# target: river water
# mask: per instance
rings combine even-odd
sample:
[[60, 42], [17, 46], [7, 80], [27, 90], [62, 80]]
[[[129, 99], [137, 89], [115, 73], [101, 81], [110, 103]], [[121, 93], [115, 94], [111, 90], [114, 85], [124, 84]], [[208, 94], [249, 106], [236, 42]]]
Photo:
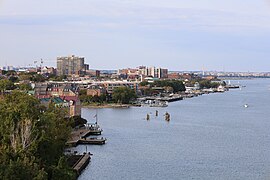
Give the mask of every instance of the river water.
[[[108, 138], [108, 143], [102, 146], [87, 145], [87, 150], [93, 153], [91, 162], [79, 178], [79, 180], [105, 180], [110, 179], [114, 180], [151, 179], [155, 180], [164, 179], [180, 180], [183, 179], [201, 179], [205, 180], [214, 179], [222, 179], [227, 180], [236, 179], [251, 180], [270, 179], [270, 80], [264, 79], [252, 80], [240, 81], [241, 84], [246, 86], [245, 88], [234, 90], [224, 93], [220, 93], [205, 95], [172, 103], [166, 108], [134, 107], [126, 109], [98, 109], [98, 119], [100, 124], [104, 131], [102, 136]], [[83, 109], [83, 116], [90, 122], [94, 122], [95, 109]], [[171, 115], [171, 122], [165, 122], [163, 114], [168, 111]], [[86, 145], [76, 147], [78, 151], [82, 152], [86, 150]], [[150, 113], [150, 121], [146, 121], [146, 114]], [[155, 118], [155, 110], [159, 110], [159, 116]], [[244, 104], [249, 104], [248, 108], [243, 107]]]

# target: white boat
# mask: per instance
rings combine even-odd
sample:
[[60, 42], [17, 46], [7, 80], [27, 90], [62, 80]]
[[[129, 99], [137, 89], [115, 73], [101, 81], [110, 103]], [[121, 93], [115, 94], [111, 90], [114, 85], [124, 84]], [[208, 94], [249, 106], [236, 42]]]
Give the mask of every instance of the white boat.
[[250, 106], [247, 104], [245, 104], [244, 107], [247, 108]]
[[225, 89], [221, 84], [217, 89], [218, 92], [225, 92]]

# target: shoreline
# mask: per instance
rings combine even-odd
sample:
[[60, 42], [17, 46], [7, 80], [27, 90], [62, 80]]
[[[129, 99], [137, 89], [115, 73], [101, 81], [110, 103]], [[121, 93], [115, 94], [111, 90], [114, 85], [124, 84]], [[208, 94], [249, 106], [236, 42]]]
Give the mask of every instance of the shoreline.
[[[137, 107], [141, 107], [141, 105], [131, 104], [99, 104], [101, 105], [95, 104], [91, 104], [93, 105], [82, 105], [82, 108], [96, 109], [111, 108], [124, 108]], [[222, 92], [218, 92], [212, 91], [214, 92], [210, 92], [204, 91], [206, 92], [201, 91], [199, 92], [193, 93], [182, 95], [175, 97], [171, 97], [171, 99], [168, 97], [164, 98], [169, 102], [180, 101], [188, 98], [192, 98], [196, 97], [200, 95], [209, 94], [219, 93], [223, 93], [226, 91]], [[151, 99], [156, 99], [156, 97], [147, 97]]]
[[128, 108], [132, 106], [133, 106], [135, 105], [127, 104], [104, 104], [100, 105], [82, 105], [82, 108], [96, 109], [109, 108]]

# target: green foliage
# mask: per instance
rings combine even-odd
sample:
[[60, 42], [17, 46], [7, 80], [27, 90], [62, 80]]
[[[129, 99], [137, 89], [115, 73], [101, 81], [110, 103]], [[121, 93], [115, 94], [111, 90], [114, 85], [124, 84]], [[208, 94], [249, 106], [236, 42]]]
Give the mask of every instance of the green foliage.
[[16, 75], [16, 71], [12, 70], [7, 71], [3, 70], [2, 73], [3, 75], [10, 76]]
[[36, 82], [45, 82], [46, 78], [40, 74], [37, 74], [33, 76], [30, 78], [31, 81]]
[[15, 160], [9, 160], [11, 161], [4, 163], [6, 164], [1, 163], [0, 168], [0, 177], [3, 179], [10, 180], [10, 179], [14, 180], [33, 179], [39, 175], [40, 171], [36, 162], [35, 164], [31, 159], [30, 159], [26, 157], [22, 158], [18, 158]]
[[141, 90], [143, 95], [147, 96], [151, 96], [155, 91], [154, 90], [150, 88], [146, 88], [146, 89]]
[[24, 74], [20, 74], [19, 77], [19, 78], [21, 81], [25, 81], [29, 80], [30, 82], [30, 80], [32, 76], [33, 75], [22, 73]]
[[72, 171], [67, 165], [67, 161], [65, 157], [63, 155], [59, 160], [57, 166], [53, 166], [51, 169], [52, 171], [50, 179], [55, 180], [63, 180], [76, 179], [76, 176]]
[[25, 73], [20, 75], [20, 80], [29, 80], [35, 82], [44, 82], [45, 80], [54, 81], [62, 81], [68, 78], [66, 77], [68, 76], [64, 75], [59, 76], [52, 74], [48, 75], [48, 77], [46, 77], [40, 74], [34, 73]]
[[17, 86], [19, 90], [26, 91], [32, 90], [32, 86], [31, 88], [30, 84], [28, 84], [22, 83], [24, 84], [20, 84]]
[[102, 103], [107, 102], [107, 98], [108, 99], [106, 94], [101, 94], [100, 96], [94, 95], [96, 96], [87, 95], [87, 91], [86, 89], [82, 89], [81, 91], [80, 89], [79, 96], [80, 100], [84, 105], [88, 105], [94, 103]]
[[129, 104], [132, 99], [136, 98], [136, 94], [134, 90], [133, 90], [128, 87], [121, 87], [114, 89], [112, 96], [112, 97], [114, 101], [114, 102], [118, 103]]
[[12, 83], [18, 82], [19, 80], [20, 79], [16, 76], [10, 76], [9, 79]]
[[71, 124], [71, 125], [74, 129], [75, 127], [85, 125], [87, 122], [88, 121], [80, 116], [74, 116], [69, 119], [69, 120]]
[[81, 89], [79, 93], [79, 95], [87, 95], [87, 89]]
[[210, 88], [216, 88], [221, 84], [216, 82], [212, 82], [209, 80], [202, 80], [199, 82], [200, 86], [201, 89], [205, 88], [209, 89]]
[[0, 82], [0, 92], [3, 93], [7, 90], [11, 90], [15, 89], [15, 87], [14, 83], [13, 83], [10, 81], [6, 79], [1, 79]]
[[19, 79], [22, 80], [27, 81], [25, 80], [36, 82], [45, 82], [43, 81], [47, 80], [47, 78], [40, 74], [35, 73], [37, 72], [32, 72], [30, 73], [22, 73], [19, 75]]
[[101, 103], [108, 102], [106, 101], [107, 97], [104, 93], [103, 95], [99, 96], [95, 95], [96, 96], [86, 95], [80, 95], [79, 97], [81, 102], [86, 105], [94, 103]]
[[61, 81], [67, 79], [67, 76], [65, 75], [55, 76], [57, 75], [49, 75], [48, 80], [57, 81]]
[[155, 81], [153, 84], [153, 86], [162, 87], [171, 87], [173, 88], [173, 92], [175, 93], [180, 91], [184, 91], [186, 90], [184, 85], [182, 81], [178, 80], [161, 80], [163, 81], [159, 80], [161, 81]]
[[138, 85], [143, 86], [149, 85], [149, 82], [145, 81], [143, 81]]
[[[65, 147], [65, 143], [69, 137], [71, 128], [68, 125], [68, 121], [64, 120], [65, 113], [59, 109], [52, 106], [48, 109], [44, 108], [37, 99], [24, 93], [16, 91], [13, 91], [10, 95], [5, 95], [3, 99], [0, 100], [0, 177], [5, 177], [2, 179], [34, 179], [38, 180], [45, 179], [55, 179], [60, 176], [69, 179], [75, 179], [73, 171], [66, 166], [57, 167], [63, 155], [63, 151]], [[60, 171], [54, 171], [55, 166]]]

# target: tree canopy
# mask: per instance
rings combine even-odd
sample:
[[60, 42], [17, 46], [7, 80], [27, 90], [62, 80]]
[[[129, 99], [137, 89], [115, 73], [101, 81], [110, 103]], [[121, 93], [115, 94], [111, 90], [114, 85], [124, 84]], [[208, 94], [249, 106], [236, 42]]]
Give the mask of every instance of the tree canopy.
[[135, 98], [136, 98], [136, 94], [134, 90], [133, 90], [128, 87], [119, 87], [114, 89], [112, 95], [112, 99], [117, 103], [126, 104], [130, 103], [131, 100]]
[[4, 179], [75, 179], [73, 171], [67, 167], [63, 153], [65, 147], [65, 143], [69, 137], [70, 132], [70, 128], [67, 120], [64, 119], [64, 112], [51, 105], [48, 110], [40, 104], [39, 100], [25, 93], [14, 91], [12, 93], [4, 96], [0, 101], [0, 176]]
[[7, 79], [1, 79], [0, 82], [0, 90], [1, 94], [5, 92], [7, 90], [12, 90], [16, 88], [14, 84], [14, 83]]
[[201, 89], [206, 88], [216, 88], [221, 84], [216, 82], [212, 82], [209, 80], [202, 80], [199, 82], [200, 86]]
[[153, 86], [164, 87], [171, 87], [173, 88], [173, 92], [175, 93], [180, 91], [184, 91], [186, 90], [184, 85], [182, 81], [178, 80], [161, 80], [163, 81], [159, 80], [161, 81], [155, 81], [153, 84]]

